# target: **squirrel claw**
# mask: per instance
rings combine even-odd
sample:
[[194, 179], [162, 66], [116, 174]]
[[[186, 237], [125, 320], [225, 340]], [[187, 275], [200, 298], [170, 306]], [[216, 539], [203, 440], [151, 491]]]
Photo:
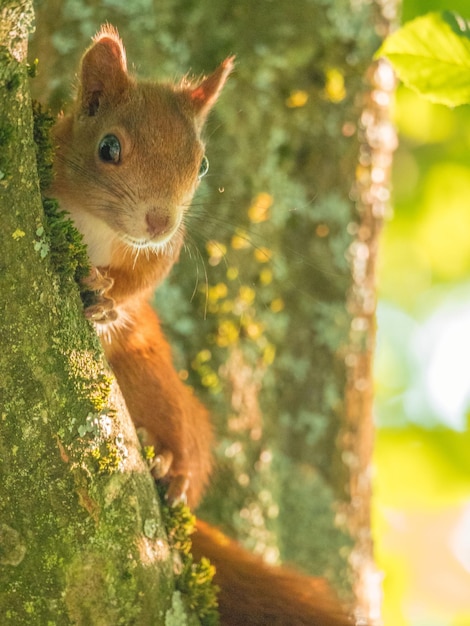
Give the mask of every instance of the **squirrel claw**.
[[171, 480], [165, 497], [167, 501], [170, 506], [175, 506], [180, 503], [185, 504], [187, 503], [187, 493], [189, 486], [189, 479], [187, 475], [182, 474], [176, 476]]
[[83, 286], [82, 298], [85, 308], [84, 310], [86, 318], [96, 323], [108, 323], [116, 320], [118, 315], [115, 309], [115, 301], [104, 294], [112, 287], [113, 283], [112, 279], [103, 275], [96, 267], [93, 267], [87, 277], [81, 281]]
[[96, 323], [106, 323], [114, 321], [117, 319], [118, 315], [114, 307], [114, 300], [104, 297], [98, 302], [85, 307], [85, 317]]
[[92, 267], [88, 276], [82, 279], [81, 283], [85, 291], [91, 291], [98, 295], [102, 295], [108, 290], [110, 289], [113, 284], [113, 279], [106, 276], [101, 273], [97, 267]]
[[167, 475], [173, 462], [173, 455], [170, 450], [163, 450], [156, 455], [152, 461], [150, 465], [150, 469], [153, 477], [157, 480], [161, 479]]
[[[167, 487], [165, 498], [170, 507], [182, 503], [186, 504], [188, 499], [187, 494], [190, 484], [190, 480], [188, 474], [169, 474], [174, 461], [174, 455], [168, 448], [161, 448], [149, 463], [149, 467], [152, 477], [157, 481], [162, 481]], [[144, 448], [151, 444], [149, 433], [145, 427], [137, 427], [137, 433], [141, 444]]]

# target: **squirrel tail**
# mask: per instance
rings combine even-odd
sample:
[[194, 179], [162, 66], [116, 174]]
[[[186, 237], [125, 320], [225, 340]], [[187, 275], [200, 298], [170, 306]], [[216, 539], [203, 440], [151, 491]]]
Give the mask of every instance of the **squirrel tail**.
[[196, 558], [207, 557], [216, 568], [215, 582], [221, 589], [219, 596], [219, 608], [222, 626], [352, 626], [350, 622], [331, 590], [323, 579], [304, 576], [288, 568], [270, 566], [210, 525], [198, 519], [195, 533], [192, 537], [193, 546], [192, 551]]

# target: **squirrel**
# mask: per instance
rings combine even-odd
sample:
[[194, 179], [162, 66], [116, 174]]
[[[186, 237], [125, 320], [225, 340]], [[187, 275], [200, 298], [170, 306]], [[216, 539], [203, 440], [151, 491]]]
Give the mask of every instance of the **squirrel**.
[[[78, 91], [69, 113], [60, 115], [52, 131], [55, 145], [54, 179], [48, 191], [70, 215], [87, 244], [91, 270], [84, 287], [95, 295], [85, 306], [85, 316], [95, 323], [106, 357], [117, 380], [136, 428], [143, 431], [146, 443], [154, 446], [153, 477], [168, 484], [167, 497], [171, 503], [185, 498], [191, 507], [197, 507], [210, 477], [213, 434], [208, 411], [179, 377], [173, 365], [171, 350], [148, 299], [178, 259], [184, 240], [185, 220], [193, 195], [209, 166], [201, 134], [208, 115], [234, 66], [234, 56], [227, 57], [210, 76], [194, 82], [185, 77], [178, 85], [138, 81], [127, 70], [126, 52], [116, 29], [105, 24], [81, 58], [78, 76]], [[219, 600], [222, 625], [342, 626], [350, 623], [333, 595], [321, 579], [312, 579], [283, 568], [271, 568], [208, 525], [199, 521], [193, 539], [194, 556], [207, 556], [216, 566], [215, 580], [222, 588]]]

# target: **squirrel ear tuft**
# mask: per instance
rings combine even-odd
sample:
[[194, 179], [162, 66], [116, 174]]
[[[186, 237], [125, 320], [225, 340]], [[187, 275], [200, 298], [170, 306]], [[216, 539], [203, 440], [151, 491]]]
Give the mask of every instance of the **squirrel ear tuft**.
[[190, 97], [199, 119], [203, 122], [216, 101], [229, 75], [233, 71], [235, 56], [232, 56], [225, 59], [214, 72], [190, 91]]
[[103, 99], [110, 99], [118, 97], [128, 87], [130, 80], [127, 71], [126, 53], [121, 40], [116, 29], [108, 24], [103, 26], [94, 38], [92, 46], [86, 51], [82, 58], [80, 68], [79, 100], [83, 111], [91, 117], [96, 114]]

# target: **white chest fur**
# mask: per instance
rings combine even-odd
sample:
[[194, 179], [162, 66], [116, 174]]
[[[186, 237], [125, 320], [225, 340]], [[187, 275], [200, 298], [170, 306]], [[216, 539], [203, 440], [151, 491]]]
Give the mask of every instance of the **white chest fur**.
[[98, 267], [105, 267], [109, 265], [111, 261], [112, 248], [117, 240], [117, 236], [114, 230], [109, 227], [104, 221], [88, 213], [77, 213], [71, 212], [71, 216], [78, 230], [82, 233], [85, 242], [88, 248], [88, 254], [92, 265]]

